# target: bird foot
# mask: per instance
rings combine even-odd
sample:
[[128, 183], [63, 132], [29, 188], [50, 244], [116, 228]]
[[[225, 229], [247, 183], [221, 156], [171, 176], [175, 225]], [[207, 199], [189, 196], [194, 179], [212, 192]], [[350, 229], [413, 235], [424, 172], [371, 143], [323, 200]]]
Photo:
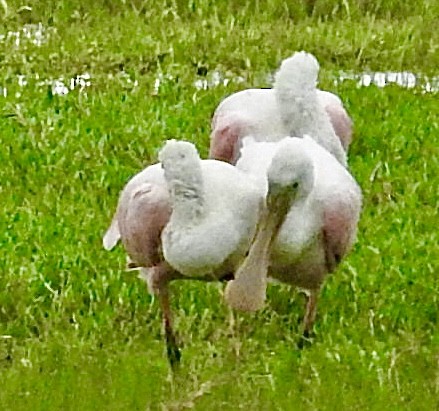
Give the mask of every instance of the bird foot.
[[181, 353], [178, 347], [174, 346], [175, 347], [169, 347], [168, 345], [167, 350], [167, 354], [168, 360], [173, 371], [177, 370], [179, 366], [181, 357]]
[[297, 344], [298, 349], [301, 350], [305, 348], [310, 346], [312, 343], [312, 341], [314, 334], [313, 332], [309, 330], [305, 330], [301, 336], [300, 339]]
[[178, 367], [180, 363], [181, 355], [181, 353], [177, 345], [176, 339], [173, 333], [168, 331], [166, 333], [166, 348], [168, 360], [170, 364], [172, 370], [175, 371]]

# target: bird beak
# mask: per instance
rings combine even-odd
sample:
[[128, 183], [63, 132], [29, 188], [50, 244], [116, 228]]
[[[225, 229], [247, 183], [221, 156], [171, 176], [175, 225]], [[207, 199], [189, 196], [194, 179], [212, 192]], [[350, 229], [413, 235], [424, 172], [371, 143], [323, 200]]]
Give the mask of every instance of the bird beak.
[[267, 199], [268, 207], [264, 209], [258, 225], [257, 231], [251, 245], [247, 256], [242, 263], [235, 274], [235, 279], [228, 283], [225, 290], [225, 300], [232, 308], [244, 311], [257, 311], [263, 307], [266, 297], [266, 289], [271, 245], [285, 217], [286, 212], [282, 212], [285, 207], [283, 200], [282, 195], [272, 195], [268, 194]]

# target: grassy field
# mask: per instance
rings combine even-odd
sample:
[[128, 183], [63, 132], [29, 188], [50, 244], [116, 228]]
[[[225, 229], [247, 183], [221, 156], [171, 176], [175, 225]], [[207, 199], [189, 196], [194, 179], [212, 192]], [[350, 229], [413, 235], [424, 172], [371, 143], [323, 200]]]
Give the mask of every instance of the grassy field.
[[[0, 162], [0, 198], [2, 210], [0, 221], [0, 410], [239, 410], [433, 410], [439, 408], [439, 381], [438, 280], [439, 118], [437, 93], [425, 93], [421, 87], [358, 87], [355, 81], [333, 82], [339, 72], [411, 71], [420, 75], [437, 76], [439, 61], [438, 9], [435, 1], [313, 1], [283, 2], [278, 0], [237, 2], [181, 1], [97, 1], [92, 5], [67, 0], [31, 2], [1, 0], [0, 5]], [[314, 53], [322, 65], [321, 88], [338, 93], [355, 121], [355, 136], [350, 153], [350, 168], [364, 191], [364, 206], [356, 248], [326, 284], [320, 302], [314, 342], [303, 350], [296, 349], [304, 296], [283, 286], [270, 286], [267, 308], [255, 315], [237, 315], [234, 327], [230, 323], [229, 312], [222, 302], [220, 285], [177, 281], [172, 285], [175, 326], [184, 349], [180, 372], [172, 378], [165, 355], [158, 305], [135, 275], [124, 271], [125, 255], [121, 247], [112, 253], [104, 252], [100, 241], [115, 208], [119, 190], [132, 175], [156, 160], [159, 147], [168, 137], [194, 141], [204, 157], [207, 153], [211, 113], [222, 98], [244, 88], [270, 86], [268, 78], [284, 57], [301, 48]]]

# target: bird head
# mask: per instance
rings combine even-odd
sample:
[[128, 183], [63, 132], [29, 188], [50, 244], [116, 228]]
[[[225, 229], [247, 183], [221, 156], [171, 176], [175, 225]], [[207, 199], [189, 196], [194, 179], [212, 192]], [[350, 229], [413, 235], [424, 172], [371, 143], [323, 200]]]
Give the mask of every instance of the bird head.
[[160, 151], [158, 157], [163, 169], [165, 170], [165, 175], [171, 177], [176, 177], [188, 174], [188, 175], [192, 174], [194, 166], [200, 163], [200, 158], [197, 150], [193, 143], [185, 141], [180, 141], [172, 139], [173, 140], [168, 140]]
[[165, 144], [162, 148], [159, 153], [159, 160], [163, 165], [165, 167], [170, 164], [184, 164], [195, 160], [199, 160], [199, 155], [195, 146], [191, 143], [186, 141], [182, 141], [171, 139], [172, 140], [167, 140]]
[[304, 51], [294, 53], [291, 57], [284, 60], [283, 61], [280, 68], [276, 74], [275, 78], [276, 88], [284, 88], [288, 89], [293, 87], [299, 89], [313, 89], [316, 87], [319, 70], [319, 64], [316, 58], [311, 54]]
[[184, 141], [168, 140], [159, 153], [159, 160], [164, 171], [164, 175], [168, 185], [171, 195], [178, 195], [185, 198], [194, 198], [199, 197], [203, 187], [203, 179], [201, 169], [201, 161], [197, 150], [194, 144]]
[[279, 143], [279, 147], [267, 171], [268, 183], [267, 207], [275, 209], [278, 213], [282, 214], [282, 211], [286, 213], [297, 198], [306, 196], [312, 190], [314, 179], [314, 168], [312, 160], [309, 154], [303, 145], [303, 140], [299, 138], [295, 138], [287, 137]]

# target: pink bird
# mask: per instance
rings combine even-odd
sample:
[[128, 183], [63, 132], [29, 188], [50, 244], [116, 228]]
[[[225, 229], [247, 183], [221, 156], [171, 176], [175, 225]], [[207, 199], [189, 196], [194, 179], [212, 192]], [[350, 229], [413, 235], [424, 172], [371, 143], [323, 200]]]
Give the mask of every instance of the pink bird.
[[103, 239], [103, 246], [109, 251], [121, 240], [130, 259], [129, 268], [140, 268], [141, 276], [147, 283], [151, 292], [158, 296], [162, 311], [168, 358], [172, 367], [179, 362], [180, 354], [172, 327], [168, 288], [168, 283], [175, 279], [196, 279], [206, 281], [226, 280], [231, 276], [245, 256], [256, 230], [257, 223], [264, 204], [264, 195], [260, 187], [241, 170], [224, 162], [213, 160], [201, 160], [195, 146], [189, 142], [169, 140], [161, 150], [159, 155], [160, 163], [149, 166], [131, 179], [121, 193], [115, 216]]
[[[167, 164], [177, 180], [174, 193], [180, 196], [173, 199], [168, 188], [175, 184], [166, 180], [161, 164], [151, 165], [130, 180], [121, 194], [115, 216], [103, 240], [105, 249], [112, 249], [121, 239], [130, 258], [129, 268], [140, 268], [141, 275], [147, 282], [151, 292], [157, 294], [162, 308], [168, 357], [172, 366], [179, 362], [180, 354], [172, 328], [167, 284], [173, 279], [184, 278], [197, 278], [207, 280], [232, 278], [238, 262], [243, 257], [252, 237], [251, 227], [256, 226], [256, 221], [248, 226], [240, 236], [240, 242], [230, 248], [231, 241], [221, 241], [225, 248], [215, 247], [210, 249], [211, 255], [200, 248], [200, 258], [189, 258], [187, 252], [195, 252], [191, 235], [186, 235], [188, 226], [184, 224], [170, 224], [173, 212], [180, 209], [175, 202], [178, 197], [181, 205], [193, 201], [198, 202], [196, 194], [199, 190], [187, 189], [186, 183], [182, 185], [177, 181], [181, 176], [177, 162], [185, 158], [191, 158], [190, 149], [186, 154], [177, 151], [173, 160], [167, 161], [165, 153], [162, 164]], [[258, 203], [266, 194], [265, 186], [259, 181], [251, 202], [243, 201], [243, 197], [235, 193], [242, 191], [242, 186], [252, 186], [252, 170], [244, 170], [252, 164], [257, 165], [263, 156], [258, 151], [253, 159], [246, 153], [246, 163], [241, 163], [241, 170], [230, 167], [225, 175], [233, 175], [233, 178], [222, 178], [219, 165], [212, 166], [209, 174], [217, 183], [207, 182], [204, 187], [208, 187], [213, 199], [216, 192], [220, 195], [217, 200], [209, 200], [212, 206], [227, 209], [229, 216], [234, 216], [225, 224], [215, 226], [227, 228], [238, 222], [237, 227], [244, 227], [239, 221], [238, 216], [243, 219], [254, 218], [260, 212]], [[252, 304], [251, 300], [261, 292], [260, 300], [264, 298], [266, 288], [259, 286], [265, 282], [266, 275], [249, 275], [248, 264], [244, 264], [238, 272], [236, 282], [229, 289], [229, 300], [247, 301], [247, 307]], [[339, 150], [339, 139], [332, 139], [333, 128], [326, 125], [327, 135], [318, 132], [313, 138], [334, 151], [338, 157], [339, 163], [327, 153], [339, 167], [345, 160], [344, 150]], [[285, 92], [288, 100], [291, 87], [289, 82], [284, 82], [279, 74], [277, 83], [279, 89]], [[310, 125], [315, 116], [311, 116], [303, 125], [303, 135], [314, 130]], [[254, 257], [255, 251], [262, 244], [255, 241], [258, 247], [252, 247], [247, 261], [253, 264], [258, 262]], [[228, 160], [238, 156], [241, 136], [234, 143], [232, 154]], [[259, 257], [263, 267], [270, 259], [268, 250], [263, 250]], [[201, 248], [209, 244], [202, 239], [208, 238], [209, 229], [204, 236], [197, 237]], [[203, 267], [205, 261], [212, 261], [211, 257], [226, 264], [220, 265], [210, 263]], [[270, 242], [270, 254], [272, 242], [277, 235], [273, 232], [264, 240]], [[266, 139], [260, 132], [255, 138], [271, 140], [273, 135], [268, 133]], [[229, 190], [233, 184], [242, 184], [241, 188], [235, 192]], [[236, 206], [246, 206], [248, 211], [233, 211]], [[189, 183], [194, 182], [195, 174], [188, 173]], [[276, 213], [276, 207], [269, 208], [268, 216]], [[221, 206], [225, 198], [229, 198], [230, 202], [228, 206]], [[282, 100], [284, 94], [278, 91], [276, 98]], [[191, 208], [188, 215], [194, 212], [200, 217], [196, 208]], [[236, 237], [240, 230], [228, 230]], [[311, 75], [317, 77], [318, 65], [316, 70], [312, 71]], [[198, 276], [200, 272], [207, 272], [207, 277]], [[210, 215], [221, 216], [223, 212], [219, 211]], [[309, 307], [317, 298], [310, 298]], [[243, 181], [242, 172], [249, 173]], [[186, 170], [194, 170], [198, 167], [190, 166]], [[312, 315], [313, 309], [307, 310], [308, 316]], [[278, 133], [275, 139], [280, 140], [282, 135]], [[289, 73], [289, 70], [282, 70], [278, 73]], [[255, 143], [254, 148], [258, 150], [260, 146]], [[198, 223], [191, 226], [198, 229]], [[264, 131], [271, 128], [269, 123]], [[268, 162], [264, 172], [268, 170]], [[177, 226], [178, 230], [170, 229]], [[301, 107], [296, 104], [291, 107]], [[345, 244], [348, 249], [349, 241]], [[306, 320], [306, 324], [313, 322]], [[309, 330], [310, 325], [304, 327]]]
[[[301, 137], [307, 133], [338, 159], [342, 164], [346, 164], [346, 153], [352, 138], [352, 122], [339, 97], [329, 92], [316, 89], [319, 65], [315, 57], [308, 53], [300, 52], [294, 54], [289, 60], [293, 59], [296, 64], [282, 65], [276, 76], [276, 80], [273, 89], [249, 89], [233, 94], [222, 101], [215, 111], [212, 121], [212, 128], [209, 157], [235, 164], [238, 158], [242, 137], [251, 136], [257, 141], [278, 141], [286, 136], [292, 136]], [[302, 64], [303, 59], [308, 60]], [[335, 136], [339, 138], [334, 142]]]
[[[333, 272], [348, 252], [355, 240], [362, 199], [361, 190], [349, 172], [334, 157], [307, 135], [302, 138], [287, 137], [279, 142], [244, 142], [237, 168], [254, 177], [265, 192], [267, 209], [260, 220], [258, 230], [245, 260], [235, 274], [234, 279], [227, 284], [225, 295], [227, 302], [234, 308], [247, 311], [254, 311], [262, 307], [264, 302], [267, 277], [304, 289], [309, 292], [304, 321], [304, 336], [308, 337], [312, 329], [315, 318], [318, 295], [326, 275]], [[253, 289], [249, 290], [248, 283], [253, 284]]]
[[[246, 259], [226, 288], [226, 299], [233, 308], [252, 311], [261, 307], [264, 301], [267, 276], [309, 291], [309, 295], [304, 320], [304, 336], [308, 336], [314, 323], [318, 294], [326, 275], [334, 271], [349, 250], [354, 241], [361, 208], [362, 197], [360, 188], [345, 166], [344, 151], [339, 149], [340, 142], [336, 136], [323, 109], [319, 106], [315, 87], [318, 71], [318, 64], [314, 56], [301, 51], [283, 62], [275, 80], [275, 90], [281, 116], [288, 129], [294, 129], [299, 137], [286, 137], [276, 142], [259, 142], [253, 136], [245, 138], [236, 167], [256, 179], [263, 188], [268, 208], [259, 223], [259, 228]], [[247, 294], [244, 300], [240, 297], [249, 282], [257, 285], [254, 291]]]
[[167, 353], [171, 366], [178, 363], [180, 359], [180, 353], [173, 331], [169, 295], [167, 284], [171, 280], [182, 277], [167, 262], [162, 256], [161, 245], [161, 233], [168, 222], [172, 211], [167, 184], [160, 164], [153, 164], [134, 176], [126, 185], [120, 194], [117, 208], [111, 223], [103, 238], [103, 245], [106, 250], [111, 250], [121, 241], [128, 255], [127, 269], [140, 269], [140, 277], [147, 283], [150, 293], [158, 296], [163, 318], [163, 323], [166, 341]]

